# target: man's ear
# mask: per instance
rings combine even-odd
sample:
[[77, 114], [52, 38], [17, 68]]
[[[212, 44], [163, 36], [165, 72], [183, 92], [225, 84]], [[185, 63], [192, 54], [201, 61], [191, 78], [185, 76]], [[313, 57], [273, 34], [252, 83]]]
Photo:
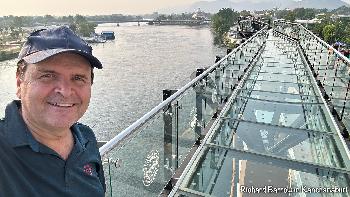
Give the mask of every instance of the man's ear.
[[23, 78], [19, 75], [21, 74], [17, 74], [16, 77], [16, 94], [19, 99], [21, 99], [21, 85], [23, 82]]

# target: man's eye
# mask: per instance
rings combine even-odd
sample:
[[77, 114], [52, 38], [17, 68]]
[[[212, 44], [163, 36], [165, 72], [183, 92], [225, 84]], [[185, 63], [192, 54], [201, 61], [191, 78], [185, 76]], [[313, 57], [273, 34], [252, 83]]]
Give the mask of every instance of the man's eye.
[[43, 74], [45, 75], [41, 75], [40, 78], [53, 78], [56, 76], [53, 74]]
[[85, 81], [85, 78], [81, 76], [74, 76], [74, 80], [79, 81]]

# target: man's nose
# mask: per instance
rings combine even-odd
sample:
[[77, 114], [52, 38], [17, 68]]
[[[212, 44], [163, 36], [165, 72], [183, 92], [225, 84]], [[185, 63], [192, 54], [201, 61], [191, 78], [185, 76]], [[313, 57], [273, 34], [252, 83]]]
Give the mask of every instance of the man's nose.
[[60, 94], [65, 97], [68, 97], [72, 95], [73, 91], [73, 85], [70, 80], [65, 79], [61, 79], [59, 80], [58, 81], [55, 89], [55, 93], [56, 92]]

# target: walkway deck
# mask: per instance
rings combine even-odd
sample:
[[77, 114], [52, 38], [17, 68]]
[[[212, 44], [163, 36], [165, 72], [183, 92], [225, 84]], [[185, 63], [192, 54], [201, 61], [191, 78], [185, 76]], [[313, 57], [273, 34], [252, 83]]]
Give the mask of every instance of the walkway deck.
[[[263, 52], [258, 62], [249, 74], [246, 81], [242, 82], [242, 86], [223, 111], [206, 139], [197, 156], [192, 162], [182, 178], [180, 188], [176, 193], [191, 196], [282, 196], [288, 196], [281, 188], [287, 188], [301, 196], [303, 188], [324, 188], [336, 186], [340, 188], [349, 187], [349, 155], [337, 130], [337, 126], [334, 122], [313, 78], [310, 75], [310, 71], [298, 52], [297, 45], [274, 36], [270, 32]], [[337, 193], [345, 197], [350, 193]], [[265, 191], [273, 194], [264, 194]]]

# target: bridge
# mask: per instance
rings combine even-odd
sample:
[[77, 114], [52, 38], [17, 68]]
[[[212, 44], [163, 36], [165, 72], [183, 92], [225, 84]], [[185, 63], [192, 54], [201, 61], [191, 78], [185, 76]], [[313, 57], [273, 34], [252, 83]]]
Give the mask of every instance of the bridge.
[[139, 20], [132, 20], [114, 21], [90, 21], [88, 22], [93, 22], [98, 24], [103, 23], [124, 23], [133, 22], [138, 23], [145, 22], [151, 25], [155, 24], [158, 25], [195, 25], [208, 24], [212, 21], [210, 20], [153, 20], [145, 19], [141, 19]]
[[163, 96], [165, 100], [100, 148], [100, 153], [103, 158], [107, 189], [106, 196], [253, 196], [350, 196], [350, 155], [348, 147], [350, 123], [349, 88], [350, 90], [349, 60], [329, 45], [301, 25], [282, 21], [275, 21], [272, 30], [265, 27], [235, 49], [228, 50], [228, 54], [207, 69], [198, 69], [193, 80], [178, 90], [164, 90]]

